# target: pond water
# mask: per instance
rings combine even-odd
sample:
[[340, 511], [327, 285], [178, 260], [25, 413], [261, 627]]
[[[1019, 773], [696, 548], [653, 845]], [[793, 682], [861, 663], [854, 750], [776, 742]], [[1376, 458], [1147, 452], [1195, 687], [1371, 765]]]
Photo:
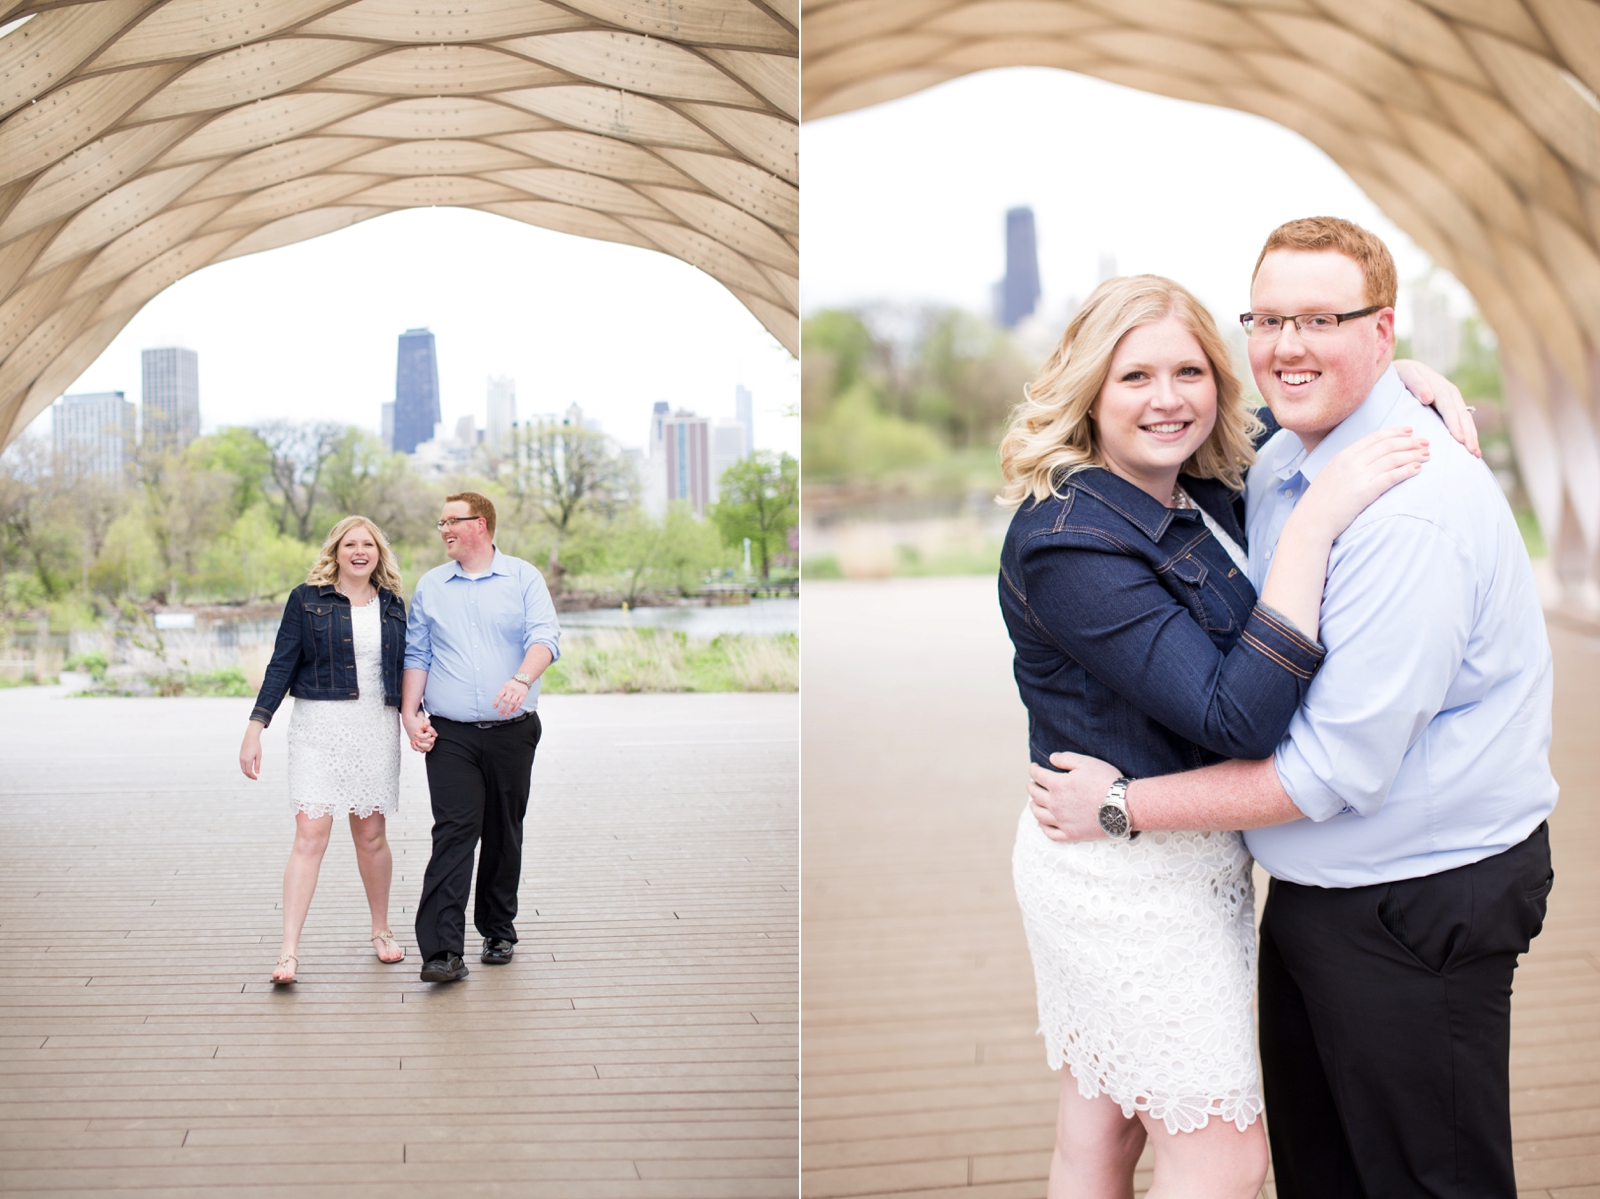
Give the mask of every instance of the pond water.
[[762, 635], [799, 634], [799, 599], [786, 597], [755, 599], [748, 604], [709, 606], [639, 607], [626, 610], [610, 608], [563, 612], [559, 617], [563, 630], [581, 636], [586, 632], [603, 629], [635, 629], [658, 628], [681, 632], [692, 638], [708, 639], [727, 634]]

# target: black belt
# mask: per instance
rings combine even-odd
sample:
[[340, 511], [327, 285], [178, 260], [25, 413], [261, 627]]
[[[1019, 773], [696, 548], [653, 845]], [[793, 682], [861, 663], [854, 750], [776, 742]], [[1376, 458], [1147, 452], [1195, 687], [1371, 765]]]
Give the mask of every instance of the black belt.
[[529, 718], [534, 712], [524, 712], [514, 717], [496, 721], [457, 721], [430, 713], [431, 720], [474, 727], [481, 729], [490, 729], [517, 724]]

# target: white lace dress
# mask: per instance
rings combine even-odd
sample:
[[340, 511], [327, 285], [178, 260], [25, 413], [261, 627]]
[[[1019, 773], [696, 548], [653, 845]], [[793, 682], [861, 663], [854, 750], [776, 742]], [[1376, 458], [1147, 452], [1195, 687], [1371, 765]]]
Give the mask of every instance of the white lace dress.
[[294, 700], [288, 737], [288, 786], [293, 809], [313, 817], [353, 815], [363, 819], [378, 811], [389, 817], [398, 810], [398, 786], [401, 756], [398, 709], [385, 704], [381, 652], [381, 607], [377, 597], [370, 604], [352, 608], [352, 634], [357, 673], [357, 700]]
[[[1014, 882], [1035, 970], [1040, 1025], [1052, 1070], [1067, 1065], [1086, 1099], [1105, 1093], [1129, 1116], [1146, 1110], [1173, 1134], [1203, 1128], [1213, 1116], [1245, 1129], [1262, 1112], [1252, 1007], [1256, 954], [1252, 860], [1238, 832], [1144, 833], [1131, 842], [1099, 840], [1070, 845], [1051, 841], [1025, 807], [1019, 823], [1013, 858]], [[1205, 516], [1207, 526], [1243, 569], [1243, 551]]]

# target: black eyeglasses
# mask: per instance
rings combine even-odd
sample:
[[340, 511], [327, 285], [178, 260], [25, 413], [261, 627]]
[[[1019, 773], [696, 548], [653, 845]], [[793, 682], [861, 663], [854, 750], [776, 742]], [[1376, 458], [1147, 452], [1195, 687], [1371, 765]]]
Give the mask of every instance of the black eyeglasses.
[[436, 522], [436, 529], [442, 532], [447, 526], [453, 526], [460, 523], [483, 519], [483, 517], [469, 516], [467, 517], [459, 517], [445, 518]]
[[1356, 319], [1381, 311], [1384, 305], [1376, 305], [1345, 313], [1313, 313], [1290, 316], [1266, 313], [1243, 312], [1239, 319], [1249, 337], [1265, 339], [1276, 338], [1281, 334], [1286, 324], [1293, 324], [1303, 337], [1332, 333], [1345, 321]]

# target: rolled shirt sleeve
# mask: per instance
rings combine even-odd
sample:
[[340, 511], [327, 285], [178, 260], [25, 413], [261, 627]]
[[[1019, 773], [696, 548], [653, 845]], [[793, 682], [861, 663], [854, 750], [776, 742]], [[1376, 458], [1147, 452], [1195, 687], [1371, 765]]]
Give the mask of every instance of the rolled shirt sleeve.
[[1447, 530], [1421, 516], [1397, 514], [1355, 523], [1335, 544], [1321, 614], [1322, 635], [1330, 651], [1274, 756], [1280, 782], [1297, 807], [1316, 823], [1347, 812], [1371, 817], [1383, 808], [1407, 753], [1441, 710], [1461, 668], [1474, 623], [1477, 583], [1470, 557]]
[[524, 620], [523, 647], [524, 654], [535, 645], [543, 645], [550, 650], [552, 661], [560, 659], [560, 630], [556, 611], [546, 583], [541, 573], [530, 566], [524, 571], [523, 586]]
[[429, 588], [430, 576], [425, 575], [415, 588], [408, 611], [406, 648], [403, 668], [430, 670], [432, 663], [432, 648], [426, 599]]

